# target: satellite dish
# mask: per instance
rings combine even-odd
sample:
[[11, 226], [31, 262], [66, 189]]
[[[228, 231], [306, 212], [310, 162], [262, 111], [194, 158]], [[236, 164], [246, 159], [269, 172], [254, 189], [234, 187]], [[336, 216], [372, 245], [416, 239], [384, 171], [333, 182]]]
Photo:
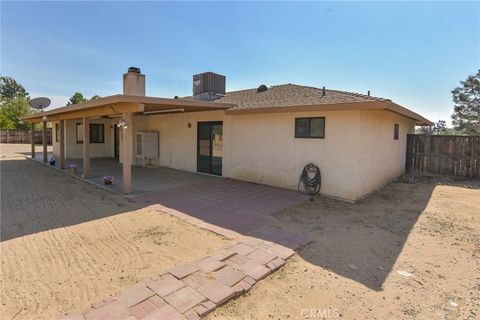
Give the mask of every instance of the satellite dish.
[[30, 100], [29, 103], [30, 107], [33, 107], [31, 108], [42, 110], [50, 105], [51, 101], [49, 98], [44, 97], [41, 97]]

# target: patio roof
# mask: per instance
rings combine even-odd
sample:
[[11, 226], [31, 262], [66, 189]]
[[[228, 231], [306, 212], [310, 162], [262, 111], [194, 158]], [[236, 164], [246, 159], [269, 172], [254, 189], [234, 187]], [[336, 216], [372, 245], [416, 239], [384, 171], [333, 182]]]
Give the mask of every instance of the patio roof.
[[153, 97], [128, 95], [118, 94], [84, 102], [47, 111], [39, 112], [29, 116], [21, 117], [22, 120], [27, 120], [33, 122], [40, 122], [45, 115], [49, 121], [56, 120], [82, 118], [82, 117], [118, 115], [124, 112], [131, 112], [135, 114], [170, 113], [175, 112], [192, 112], [228, 109], [236, 105], [229, 103], [215, 103], [206, 101], [174, 99]]

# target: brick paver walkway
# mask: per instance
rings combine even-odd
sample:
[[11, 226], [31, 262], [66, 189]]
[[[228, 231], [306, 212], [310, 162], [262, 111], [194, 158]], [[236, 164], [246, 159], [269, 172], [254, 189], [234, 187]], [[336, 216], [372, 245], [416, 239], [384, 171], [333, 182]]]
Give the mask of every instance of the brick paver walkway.
[[[253, 285], [284, 265], [287, 259], [294, 255], [294, 249], [302, 244], [297, 244], [292, 248], [272, 242], [252, 237], [242, 237], [238, 243], [221, 249], [197, 261], [175, 267], [147, 282], [139, 284], [132, 288], [116, 296], [93, 304], [87, 309], [68, 315], [63, 319], [76, 320], [98, 320], [105, 319], [136, 320], [143, 319], [147, 320], [158, 319], [199, 319], [231, 299], [240, 295], [249, 290]], [[285, 234], [285, 241], [293, 235]]]
[[199, 319], [231, 299], [237, 297], [247, 291], [258, 282], [284, 265], [287, 259], [294, 255], [294, 250], [308, 243], [309, 239], [304, 236], [287, 231], [270, 227], [271, 213], [300, 202], [305, 201], [306, 197], [291, 191], [227, 179], [219, 179], [214, 182], [162, 191], [146, 195], [134, 196], [132, 200], [150, 205], [160, 213], [167, 213], [192, 224], [231, 239], [239, 239], [238, 243], [221, 249], [197, 261], [177, 266], [171, 269], [148, 282], [139, 284], [125, 292], [105, 300], [93, 304], [87, 309], [68, 315], [64, 319], [77, 320], [107, 320]]
[[213, 225], [225, 228], [240, 233], [245, 234], [268, 224], [271, 218], [270, 214], [287, 207], [304, 201], [308, 198], [298, 193], [298, 192], [230, 179], [216, 179], [215, 181], [192, 186], [166, 190], [150, 194], [133, 196], [133, 200], [147, 204], [159, 204], [204, 221]]

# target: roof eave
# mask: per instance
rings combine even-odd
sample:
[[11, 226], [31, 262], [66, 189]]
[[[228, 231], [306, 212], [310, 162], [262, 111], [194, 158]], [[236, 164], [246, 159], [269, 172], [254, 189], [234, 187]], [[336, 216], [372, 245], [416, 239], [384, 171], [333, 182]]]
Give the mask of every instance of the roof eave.
[[[153, 97], [128, 95], [118, 94], [72, 105], [62, 107], [47, 111], [37, 113], [32, 115], [21, 117], [20, 120], [35, 121], [41, 121], [44, 116], [51, 117], [61, 117], [66, 114], [83, 111], [84, 112], [98, 108], [103, 108], [111, 106], [116, 106], [121, 111], [124, 106], [134, 104], [139, 106], [143, 105], [155, 107], [156, 106], [163, 106], [189, 108], [203, 108], [206, 110], [226, 110], [236, 105], [223, 103], [216, 103], [208, 101], [174, 99]], [[141, 107], [137, 112], [142, 112]]]
[[419, 126], [431, 126], [435, 123], [414, 112], [406, 108], [391, 101], [388, 101], [387, 107], [386, 109], [410, 118], [415, 121], [415, 124]]

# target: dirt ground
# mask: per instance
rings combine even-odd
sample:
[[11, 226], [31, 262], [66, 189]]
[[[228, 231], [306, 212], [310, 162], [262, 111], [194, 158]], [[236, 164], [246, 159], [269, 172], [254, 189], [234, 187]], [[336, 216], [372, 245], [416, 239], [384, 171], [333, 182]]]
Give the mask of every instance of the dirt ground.
[[[243, 296], [231, 301], [208, 316], [214, 319], [479, 319], [480, 312], [480, 182], [426, 179], [421, 179], [414, 184], [394, 182], [356, 205], [319, 197], [315, 201], [303, 203], [276, 213], [273, 225], [309, 235], [314, 241], [302, 249], [280, 270], [259, 283]], [[190, 261], [228, 243], [219, 237], [149, 208], [141, 208], [122, 197], [108, 193], [25, 160], [13, 150], [2, 146], [1, 176], [1, 234], [0, 313], [2, 319], [53, 319], [66, 312], [85, 307], [89, 303], [124, 290], [132, 285], [184, 260]]]
[[357, 204], [349, 204], [323, 198], [278, 212], [276, 224], [308, 234], [315, 241], [303, 249], [279, 271], [257, 285], [241, 298], [230, 302], [210, 315], [209, 319], [329, 319], [336, 318], [357, 319], [480, 319], [480, 182], [443, 180], [437, 181], [423, 179], [414, 184], [399, 182], [391, 184]]
[[91, 303], [128, 289], [137, 282], [145, 280], [170, 267], [199, 258], [229, 243], [220, 237], [208, 231], [198, 228], [165, 214], [157, 212], [151, 207], [141, 208], [124, 197], [110, 193], [27, 160], [16, 152], [29, 151], [29, 147], [24, 145], [1, 145], [1, 230], [0, 257], [1, 261], [0, 278], [0, 319], [57, 319], [67, 312], [85, 308]]

